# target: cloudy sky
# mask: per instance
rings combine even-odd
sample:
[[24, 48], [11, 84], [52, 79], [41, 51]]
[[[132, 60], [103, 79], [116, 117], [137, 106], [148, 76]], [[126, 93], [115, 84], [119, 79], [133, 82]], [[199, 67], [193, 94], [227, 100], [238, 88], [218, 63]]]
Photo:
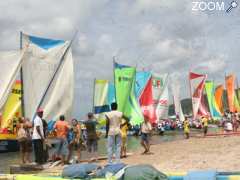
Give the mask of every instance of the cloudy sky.
[[[74, 115], [81, 118], [87, 111], [91, 110], [92, 104], [93, 78], [112, 79], [112, 61], [114, 55], [119, 63], [131, 65], [136, 65], [140, 69], [144, 68], [159, 73], [170, 73], [172, 79], [179, 79], [181, 83], [182, 97], [189, 96], [188, 87], [187, 74], [190, 70], [201, 73], [207, 73], [210, 79], [214, 80], [218, 83], [223, 83], [224, 74], [233, 72], [239, 76], [240, 61], [240, 6], [234, 9], [229, 13], [222, 11], [192, 11], [193, 0], [9, 0], [5, 1], [0, 1], [0, 10], [1, 14], [0, 19], [0, 50], [6, 50], [17, 49], [19, 46], [19, 31], [35, 35], [49, 37], [59, 39], [71, 39], [74, 33], [78, 30], [78, 35], [73, 45], [73, 53], [75, 65], [75, 98]], [[224, 0], [226, 9], [231, 0]]]

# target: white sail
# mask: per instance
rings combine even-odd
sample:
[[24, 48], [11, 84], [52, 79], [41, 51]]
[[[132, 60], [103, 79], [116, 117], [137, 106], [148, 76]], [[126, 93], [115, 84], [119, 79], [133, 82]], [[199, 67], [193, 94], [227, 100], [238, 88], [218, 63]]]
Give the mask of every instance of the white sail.
[[[24, 45], [29, 44], [24, 57], [23, 70], [24, 101], [25, 112], [25, 116], [32, 119], [35, 113], [42, 98], [44, 98], [40, 107], [44, 110], [44, 117], [47, 121], [56, 119], [62, 114], [70, 119], [73, 101], [73, 91], [74, 87], [73, 74], [73, 62], [72, 58], [71, 49], [68, 49], [69, 43], [61, 40], [46, 39], [32, 36], [24, 35], [22, 41]], [[57, 69], [63, 56], [66, 51], [63, 62], [58, 70]], [[53, 77], [56, 72], [56, 75], [54, 79], [51, 84], [50, 83]], [[45, 93], [49, 84], [50, 86], [46, 94]]]
[[0, 52], [0, 109], [2, 109], [5, 103], [13, 85], [20, 70], [23, 58], [24, 50], [20, 51], [12, 51]]
[[156, 113], [157, 121], [161, 119], [167, 119], [168, 117], [169, 96], [168, 89], [168, 74], [161, 75], [155, 74], [153, 74], [153, 96], [155, 109]]
[[176, 81], [173, 81], [171, 85], [172, 89], [172, 91], [174, 99], [174, 103], [176, 116], [178, 116], [180, 121], [182, 121], [183, 123], [184, 119], [184, 115], [182, 111], [181, 103], [180, 98], [180, 85], [178, 80], [174, 80]]

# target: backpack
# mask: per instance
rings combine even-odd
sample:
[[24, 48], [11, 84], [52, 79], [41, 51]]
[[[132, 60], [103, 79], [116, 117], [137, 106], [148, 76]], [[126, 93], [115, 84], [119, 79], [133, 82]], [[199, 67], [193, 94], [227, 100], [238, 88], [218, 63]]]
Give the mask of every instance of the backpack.
[[17, 134], [17, 139], [20, 143], [21, 142], [25, 140], [27, 140], [27, 133], [25, 129], [23, 128], [23, 124], [21, 124], [21, 126], [18, 131]]

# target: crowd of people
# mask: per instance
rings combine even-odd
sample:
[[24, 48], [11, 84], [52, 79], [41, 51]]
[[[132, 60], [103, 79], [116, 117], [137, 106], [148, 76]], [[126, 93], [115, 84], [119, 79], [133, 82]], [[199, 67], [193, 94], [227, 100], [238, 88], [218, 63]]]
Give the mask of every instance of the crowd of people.
[[76, 148], [77, 156], [77, 161], [81, 161], [81, 150], [84, 146], [83, 141], [83, 135], [81, 125], [84, 125], [86, 131], [84, 139], [85, 139], [88, 152], [92, 154], [93, 160], [97, 158], [97, 154], [98, 138], [96, 130], [96, 126], [97, 122], [94, 118], [93, 113], [87, 113], [87, 120], [83, 121], [77, 121], [76, 119], [72, 119], [71, 122], [67, 121], [66, 120], [64, 115], [61, 115], [54, 125], [53, 130], [51, 133], [55, 134], [54, 142], [53, 143], [55, 147], [51, 155], [50, 156], [48, 151], [50, 146], [48, 142], [48, 125], [43, 118], [43, 113], [44, 113], [42, 109], [38, 109], [36, 116], [31, 123], [28, 119], [20, 118], [17, 127], [17, 138], [19, 142], [20, 146], [20, 150], [22, 159], [22, 163], [30, 163], [30, 154], [32, 151], [32, 147], [33, 147], [35, 159], [35, 163], [39, 164], [43, 164], [48, 161], [54, 161], [61, 158], [61, 164], [63, 165], [71, 160], [73, 152]]
[[[21, 155], [22, 163], [31, 163], [30, 155], [33, 149], [35, 158], [35, 163], [40, 165], [45, 163], [48, 161], [52, 161], [61, 160], [62, 165], [69, 163], [72, 159], [74, 150], [76, 150], [77, 163], [81, 161], [81, 150], [86, 149], [90, 153], [90, 157], [89, 161], [96, 161], [98, 158], [98, 146], [99, 134], [96, 129], [98, 123], [93, 113], [89, 112], [86, 120], [82, 120], [72, 119], [71, 122], [67, 121], [62, 114], [54, 124], [51, 132], [49, 132], [47, 122], [43, 119], [44, 109], [38, 109], [37, 113], [32, 122], [26, 118], [19, 118], [17, 125], [16, 123], [17, 133], [17, 138], [19, 142]], [[107, 157], [108, 163], [120, 162], [120, 158], [123, 158], [127, 156], [127, 139], [128, 131], [131, 127], [128, 117], [124, 116], [123, 113], [118, 111], [116, 103], [111, 103], [111, 111], [106, 113], [106, 131], [105, 138], [107, 138]], [[149, 140], [152, 129], [152, 127], [146, 116], [145, 119], [140, 128], [141, 136], [141, 144], [144, 149], [143, 155], [150, 153], [150, 144]], [[54, 144], [54, 150], [50, 153], [49, 148], [52, 148], [48, 141], [48, 135], [54, 136], [51, 143]], [[113, 157], [115, 153], [115, 159]]]
[[[35, 162], [38, 164], [42, 164], [50, 160], [53, 161], [60, 159], [62, 165], [71, 161], [74, 153], [76, 149], [76, 162], [80, 162], [82, 158], [81, 155], [81, 151], [85, 149], [90, 153], [89, 161], [96, 161], [98, 158], [98, 147], [99, 133], [97, 133], [97, 128], [98, 122], [92, 112], [88, 112], [86, 120], [81, 120], [73, 119], [70, 121], [66, 120], [64, 115], [61, 115], [58, 120], [54, 123], [52, 132], [48, 132], [48, 124], [43, 118], [43, 109], [38, 109], [37, 113], [32, 122], [26, 118], [19, 118], [18, 123], [16, 123], [17, 134], [17, 138], [19, 142], [21, 155], [22, 163], [31, 163], [30, 156], [33, 148], [35, 157]], [[107, 157], [108, 163], [113, 163], [113, 158], [116, 162], [120, 162], [120, 158], [123, 158], [127, 156], [127, 138], [129, 129], [133, 129], [136, 127], [131, 127], [129, 120], [123, 113], [118, 111], [117, 103], [112, 103], [110, 112], [105, 113], [106, 121], [106, 131], [105, 138], [107, 138]], [[146, 116], [144, 116], [144, 122], [139, 126], [137, 134], [142, 138], [140, 142], [144, 150], [142, 154], [150, 154], [150, 139], [153, 129], [154, 129]], [[182, 123], [178, 119], [174, 122], [170, 121], [162, 121], [157, 125], [156, 129], [164, 128], [166, 125], [173, 129], [177, 128], [181, 129], [183, 128], [186, 139], [190, 138], [190, 127], [192, 127], [191, 122], [186, 116], [185, 119]], [[223, 119], [221, 124], [226, 132], [233, 131], [237, 131], [240, 120], [240, 114], [237, 113], [225, 112]], [[203, 135], [206, 136], [208, 132], [209, 116], [202, 116], [199, 121], [199, 125], [203, 131]], [[54, 149], [49, 156], [49, 148], [51, 148], [48, 142], [48, 137], [49, 133], [54, 134]], [[113, 157], [115, 153], [115, 159]]]

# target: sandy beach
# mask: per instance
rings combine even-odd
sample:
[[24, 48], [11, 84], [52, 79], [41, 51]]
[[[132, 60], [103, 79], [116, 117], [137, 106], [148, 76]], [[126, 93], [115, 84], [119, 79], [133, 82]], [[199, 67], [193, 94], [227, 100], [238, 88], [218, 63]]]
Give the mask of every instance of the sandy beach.
[[140, 149], [130, 156], [122, 161], [128, 164], [151, 164], [158, 169], [165, 172], [180, 171], [184, 171], [206, 169], [215, 169], [219, 171], [238, 171], [240, 168], [240, 136], [229, 136], [227, 137], [218, 137], [196, 138], [191, 138], [187, 140], [181, 140], [169, 142], [164, 142], [160, 144], [151, 146], [151, 151], [155, 154], [149, 155], [141, 155], [142, 149]]

